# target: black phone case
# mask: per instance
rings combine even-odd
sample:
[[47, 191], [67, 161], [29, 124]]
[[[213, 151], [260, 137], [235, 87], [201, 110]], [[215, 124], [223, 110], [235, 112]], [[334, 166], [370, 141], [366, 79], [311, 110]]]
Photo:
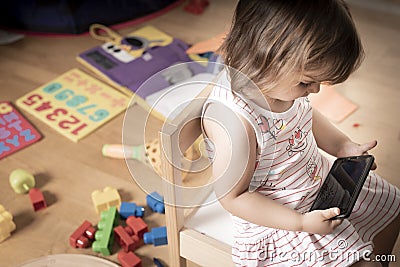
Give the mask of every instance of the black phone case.
[[[371, 155], [363, 155], [359, 156], [340, 158], [336, 159], [317, 195], [317, 196], [310, 210], [311, 211], [318, 209], [321, 209], [321, 203], [325, 203], [323, 209], [337, 207], [336, 203], [345, 201], [349, 203], [345, 212], [341, 211], [339, 215], [330, 219], [337, 219], [348, 218], [352, 211], [363, 186], [371, 168], [375, 158]], [[346, 191], [342, 189], [338, 191], [338, 186], [341, 187], [340, 182], [336, 180], [332, 174], [339, 166], [349, 160], [360, 159], [360, 158], [365, 159], [366, 164], [358, 181], [354, 189], [352, 196], [346, 195]]]

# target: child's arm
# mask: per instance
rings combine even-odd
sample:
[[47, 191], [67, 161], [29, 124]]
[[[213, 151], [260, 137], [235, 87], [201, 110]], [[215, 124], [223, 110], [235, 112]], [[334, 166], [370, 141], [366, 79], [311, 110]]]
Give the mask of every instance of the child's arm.
[[356, 156], [366, 154], [368, 150], [374, 148], [377, 144], [376, 140], [361, 145], [354, 142], [347, 136], [337, 128], [325, 117], [321, 113], [314, 109], [313, 110], [313, 121], [312, 130], [318, 146], [320, 148], [329, 154], [338, 157]]
[[256, 139], [254, 131], [249, 123], [244, 119], [235, 114], [223, 105], [210, 104], [205, 113], [204, 126], [207, 136], [214, 144], [215, 148], [215, 156], [213, 164], [214, 188], [221, 204], [227, 211], [250, 222], [260, 225], [275, 228], [296, 231], [304, 231], [314, 233], [325, 234], [330, 233], [342, 222], [339, 220], [327, 220], [339, 214], [338, 209], [321, 210], [308, 213], [303, 215], [257, 192], [252, 193], [248, 192], [248, 187], [254, 171], [256, 156]]

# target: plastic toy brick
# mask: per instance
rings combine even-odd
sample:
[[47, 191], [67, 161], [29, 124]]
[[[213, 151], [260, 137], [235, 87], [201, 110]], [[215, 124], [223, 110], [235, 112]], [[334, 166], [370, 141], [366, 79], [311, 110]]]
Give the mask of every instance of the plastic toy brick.
[[117, 190], [115, 188], [111, 187], [105, 187], [102, 191], [96, 190], [92, 192], [92, 199], [95, 209], [98, 214], [102, 212], [103, 211], [108, 210], [111, 206], [119, 207], [121, 203], [121, 199], [119, 194]]
[[185, 11], [198, 15], [198, 14], [202, 14], [206, 6], [207, 7], [209, 5], [209, 1], [207, 0], [191, 0], [188, 5], [185, 6]]
[[33, 175], [27, 171], [22, 169], [14, 169], [16, 170], [12, 171], [9, 177], [9, 181], [12, 188], [16, 193], [21, 194], [27, 193], [29, 190], [35, 186], [35, 180]]
[[122, 251], [120, 252], [119, 252], [117, 257], [122, 267], [141, 267], [141, 259], [138, 257], [132, 252], [126, 252]]
[[167, 244], [167, 230], [165, 226], [163, 227], [152, 228], [151, 232], [145, 233], [143, 237], [145, 245], [146, 244], [153, 244], [154, 246], [158, 246]]
[[153, 263], [158, 267], [164, 267], [164, 266], [159, 259], [155, 258], [153, 258]]
[[143, 237], [144, 233], [148, 232], [148, 227], [146, 223], [139, 217], [129, 216], [126, 221], [126, 223], [127, 227], [125, 228], [128, 233], [128, 234], [133, 235], [133, 234], [138, 236], [140, 238], [138, 239], [143, 239]]
[[152, 192], [152, 193], [146, 196], [146, 202], [149, 207], [155, 212], [161, 213], [165, 213], [165, 210], [164, 199], [160, 194], [156, 192]]
[[44, 197], [42, 193], [39, 189], [35, 188], [33, 188], [29, 190], [29, 194], [30, 200], [32, 204], [33, 208], [35, 212], [39, 210], [43, 209], [47, 207]]
[[95, 240], [92, 245], [92, 250], [95, 252], [99, 252], [103, 254], [101, 255], [107, 256], [111, 254], [111, 248], [114, 240], [114, 236], [113, 229], [118, 223], [118, 213], [116, 207], [110, 207], [108, 210], [101, 212], [101, 219], [97, 226], [98, 228], [95, 234]]
[[0, 242], [4, 241], [7, 238], [11, 235], [11, 232], [15, 230], [16, 226], [14, 222], [13, 221], [13, 217], [11, 213], [5, 210], [5, 209], [1, 204], [0, 207]]
[[86, 220], [71, 234], [69, 240], [71, 247], [76, 248], [87, 248], [90, 246], [94, 239], [94, 237], [96, 230], [91, 223]]
[[119, 212], [121, 217], [125, 219], [129, 217], [129, 216], [142, 217], [143, 217], [144, 213], [144, 207], [136, 205], [135, 203], [123, 202], [122, 202], [120, 207], [120, 211]]
[[133, 251], [137, 248], [143, 244], [137, 235], [130, 235], [122, 226], [118, 226], [114, 228], [115, 239], [124, 250], [126, 252]]

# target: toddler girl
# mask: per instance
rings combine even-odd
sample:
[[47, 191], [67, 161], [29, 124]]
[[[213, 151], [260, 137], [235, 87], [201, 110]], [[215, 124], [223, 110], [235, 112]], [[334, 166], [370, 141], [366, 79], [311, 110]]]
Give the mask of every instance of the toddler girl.
[[215, 190], [223, 207], [233, 215], [235, 231], [235, 243], [232, 250], [233, 261], [238, 266], [354, 266], [363, 264], [367, 266], [387, 266], [388, 262], [376, 263], [371, 254], [390, 254], [399, 232], [400, 190], [371, 171], [350, 217], [344, 220], [332, 219], [340, 212], [338, 208], [308, 212], [332, 164], [320, 153], [319, 148], [336, 157], [345, 157], [365, 154], [376, 145], [376, 141], [360, 145], [352, 141], [312, 107], [307, 97], [311, 93], [318, 93], [321, 83], [336, 84], [345, 81], [359, 66], [363, 57], [363, 49], [348, 8], [343, 0], [291, 0], [240, 0], [237, 5], [232, 26], [221, 48], [225, 63], [228, 67], [221, 75], [217, 84], [229, 84], [228, 88], [215, 85], [204, 107], [203, 131], [208, 138], [207, 144], [213, 163], [213, 175], [216, 179]]

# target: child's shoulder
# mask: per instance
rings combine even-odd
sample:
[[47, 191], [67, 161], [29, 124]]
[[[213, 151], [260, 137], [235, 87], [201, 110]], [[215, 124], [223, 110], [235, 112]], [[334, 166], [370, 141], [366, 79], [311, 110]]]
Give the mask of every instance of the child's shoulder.
[[254, 131], [252, 126], [249, 122], [243, 115], [224, 104], [219, 102], [211, 102], [203, 112], [203, 127], [207, 134], [207, 135], [216, 136], [216, 134], [221, 135], [225, 135], [233, 141], [235, 138], [235, 142], [247, 142], [249, 136], [254, 136]]

